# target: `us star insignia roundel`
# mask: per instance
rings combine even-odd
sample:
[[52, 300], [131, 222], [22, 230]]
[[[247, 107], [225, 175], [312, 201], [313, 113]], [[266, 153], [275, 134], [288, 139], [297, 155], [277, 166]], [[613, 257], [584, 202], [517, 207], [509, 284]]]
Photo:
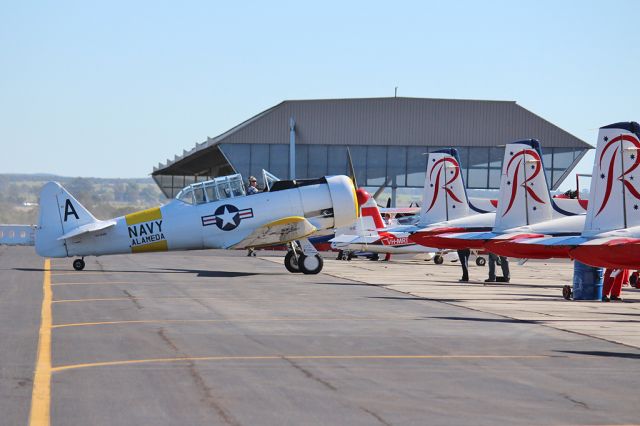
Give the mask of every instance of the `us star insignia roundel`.
[[215, 211], [213, 215], [202, 216], [201, 218], [203, 226], [215, 225], [223, 231], [229, 231], [234, 229], [240, 224], [241, 220], [251, 218], [253, 217], [253, 210], [250, 208], [240, 210], [232, 204], [226, 204], [218, 207]]

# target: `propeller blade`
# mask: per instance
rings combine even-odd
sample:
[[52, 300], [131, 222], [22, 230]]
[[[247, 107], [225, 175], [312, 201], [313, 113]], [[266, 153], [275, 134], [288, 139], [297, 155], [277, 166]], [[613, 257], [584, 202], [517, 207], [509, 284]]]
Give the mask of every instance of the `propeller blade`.
[[393, 180], [390, 178], [373, 194], [373, 198], [376, 199], [385, 189], [391, 182]]
[[353, 163], [352, 158], [349, 147], [347, 147], [347, 151], [348, 169], [349, 176], [352, 180], [357, 191], [358, 187], [355, 170]]

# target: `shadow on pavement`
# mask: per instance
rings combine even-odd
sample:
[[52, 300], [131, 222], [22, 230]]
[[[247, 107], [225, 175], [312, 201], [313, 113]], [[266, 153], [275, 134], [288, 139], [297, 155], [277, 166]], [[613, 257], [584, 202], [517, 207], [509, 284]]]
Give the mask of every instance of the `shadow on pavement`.
[[[251, 272], [229, 271], [198, 270], [196, 269], [167, 269], [145, 270], [114, 270], [86, 269], [82, 271], [74, 271], [70, 269], [51, 269], [50, 272], [69, 272], [81, 277], [84, 272], [99, 272], [107, 274], [112, 273], [136, 273], [159, 274], [195, 274], [199, 277], [206, 277], [229, 278], [262, 275], [289, 275], [285, 272], [277, 273]], [[10, 270], [29, 272], [44, 272], [44, 268], [11, 268]]]
[[570, 354], [585, 355], [601, 357], [621, 358], [632, 359], [640, 359], [640, 353], [622, 352], [598, 351], [573, 351], [567, 350], [565, 351], [555, 351], [557, 352]]

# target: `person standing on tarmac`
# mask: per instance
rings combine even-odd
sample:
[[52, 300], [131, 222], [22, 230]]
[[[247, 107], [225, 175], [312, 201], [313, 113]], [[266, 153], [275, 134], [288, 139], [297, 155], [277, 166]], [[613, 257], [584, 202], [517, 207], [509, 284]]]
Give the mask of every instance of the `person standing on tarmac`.
[[605, 270], [602, 300], [603, 302], [618, 301], [622, 301], [621, 294], [622, 283], [629, 277], [629, 270], [623, 269], [611, 269], [609, 268]]
[[470, 249], [463, 249], [461, 250], [457, 250], [458, 256], [462, 269], [463, 273], [462, 278], [458, 281], [461, 282], [469, 282], [468, 263], [471, 251]]
[[[489, 252], [489, 277], [485, 281], [485, 283], [492, 282], [504, 282], [508, 283], [510, 280], [510, 272], [509, 267], [508, 258], [504, 256], [499, 256]], [[502, 271], [503, 277], [496, 277], [495, 271], [498, 258], [500, 259], [500, 264]]]

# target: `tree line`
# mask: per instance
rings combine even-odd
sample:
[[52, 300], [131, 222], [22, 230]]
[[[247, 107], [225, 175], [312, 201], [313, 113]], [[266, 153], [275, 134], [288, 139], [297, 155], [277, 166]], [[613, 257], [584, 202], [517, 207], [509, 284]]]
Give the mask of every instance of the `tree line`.
[[59, 182], [64, 187], [97, 218], [104, 219], [115, 217], [138, 210], [159, 205], [168, 201], [151, 178], [125, 179], [115, 179], [72, 177], [66, 177], [47, 175], [0, 174], [0, 224], [37, 224], [38, 208], [37, 204], [40, 190], [45, 183], [52, 180]]

